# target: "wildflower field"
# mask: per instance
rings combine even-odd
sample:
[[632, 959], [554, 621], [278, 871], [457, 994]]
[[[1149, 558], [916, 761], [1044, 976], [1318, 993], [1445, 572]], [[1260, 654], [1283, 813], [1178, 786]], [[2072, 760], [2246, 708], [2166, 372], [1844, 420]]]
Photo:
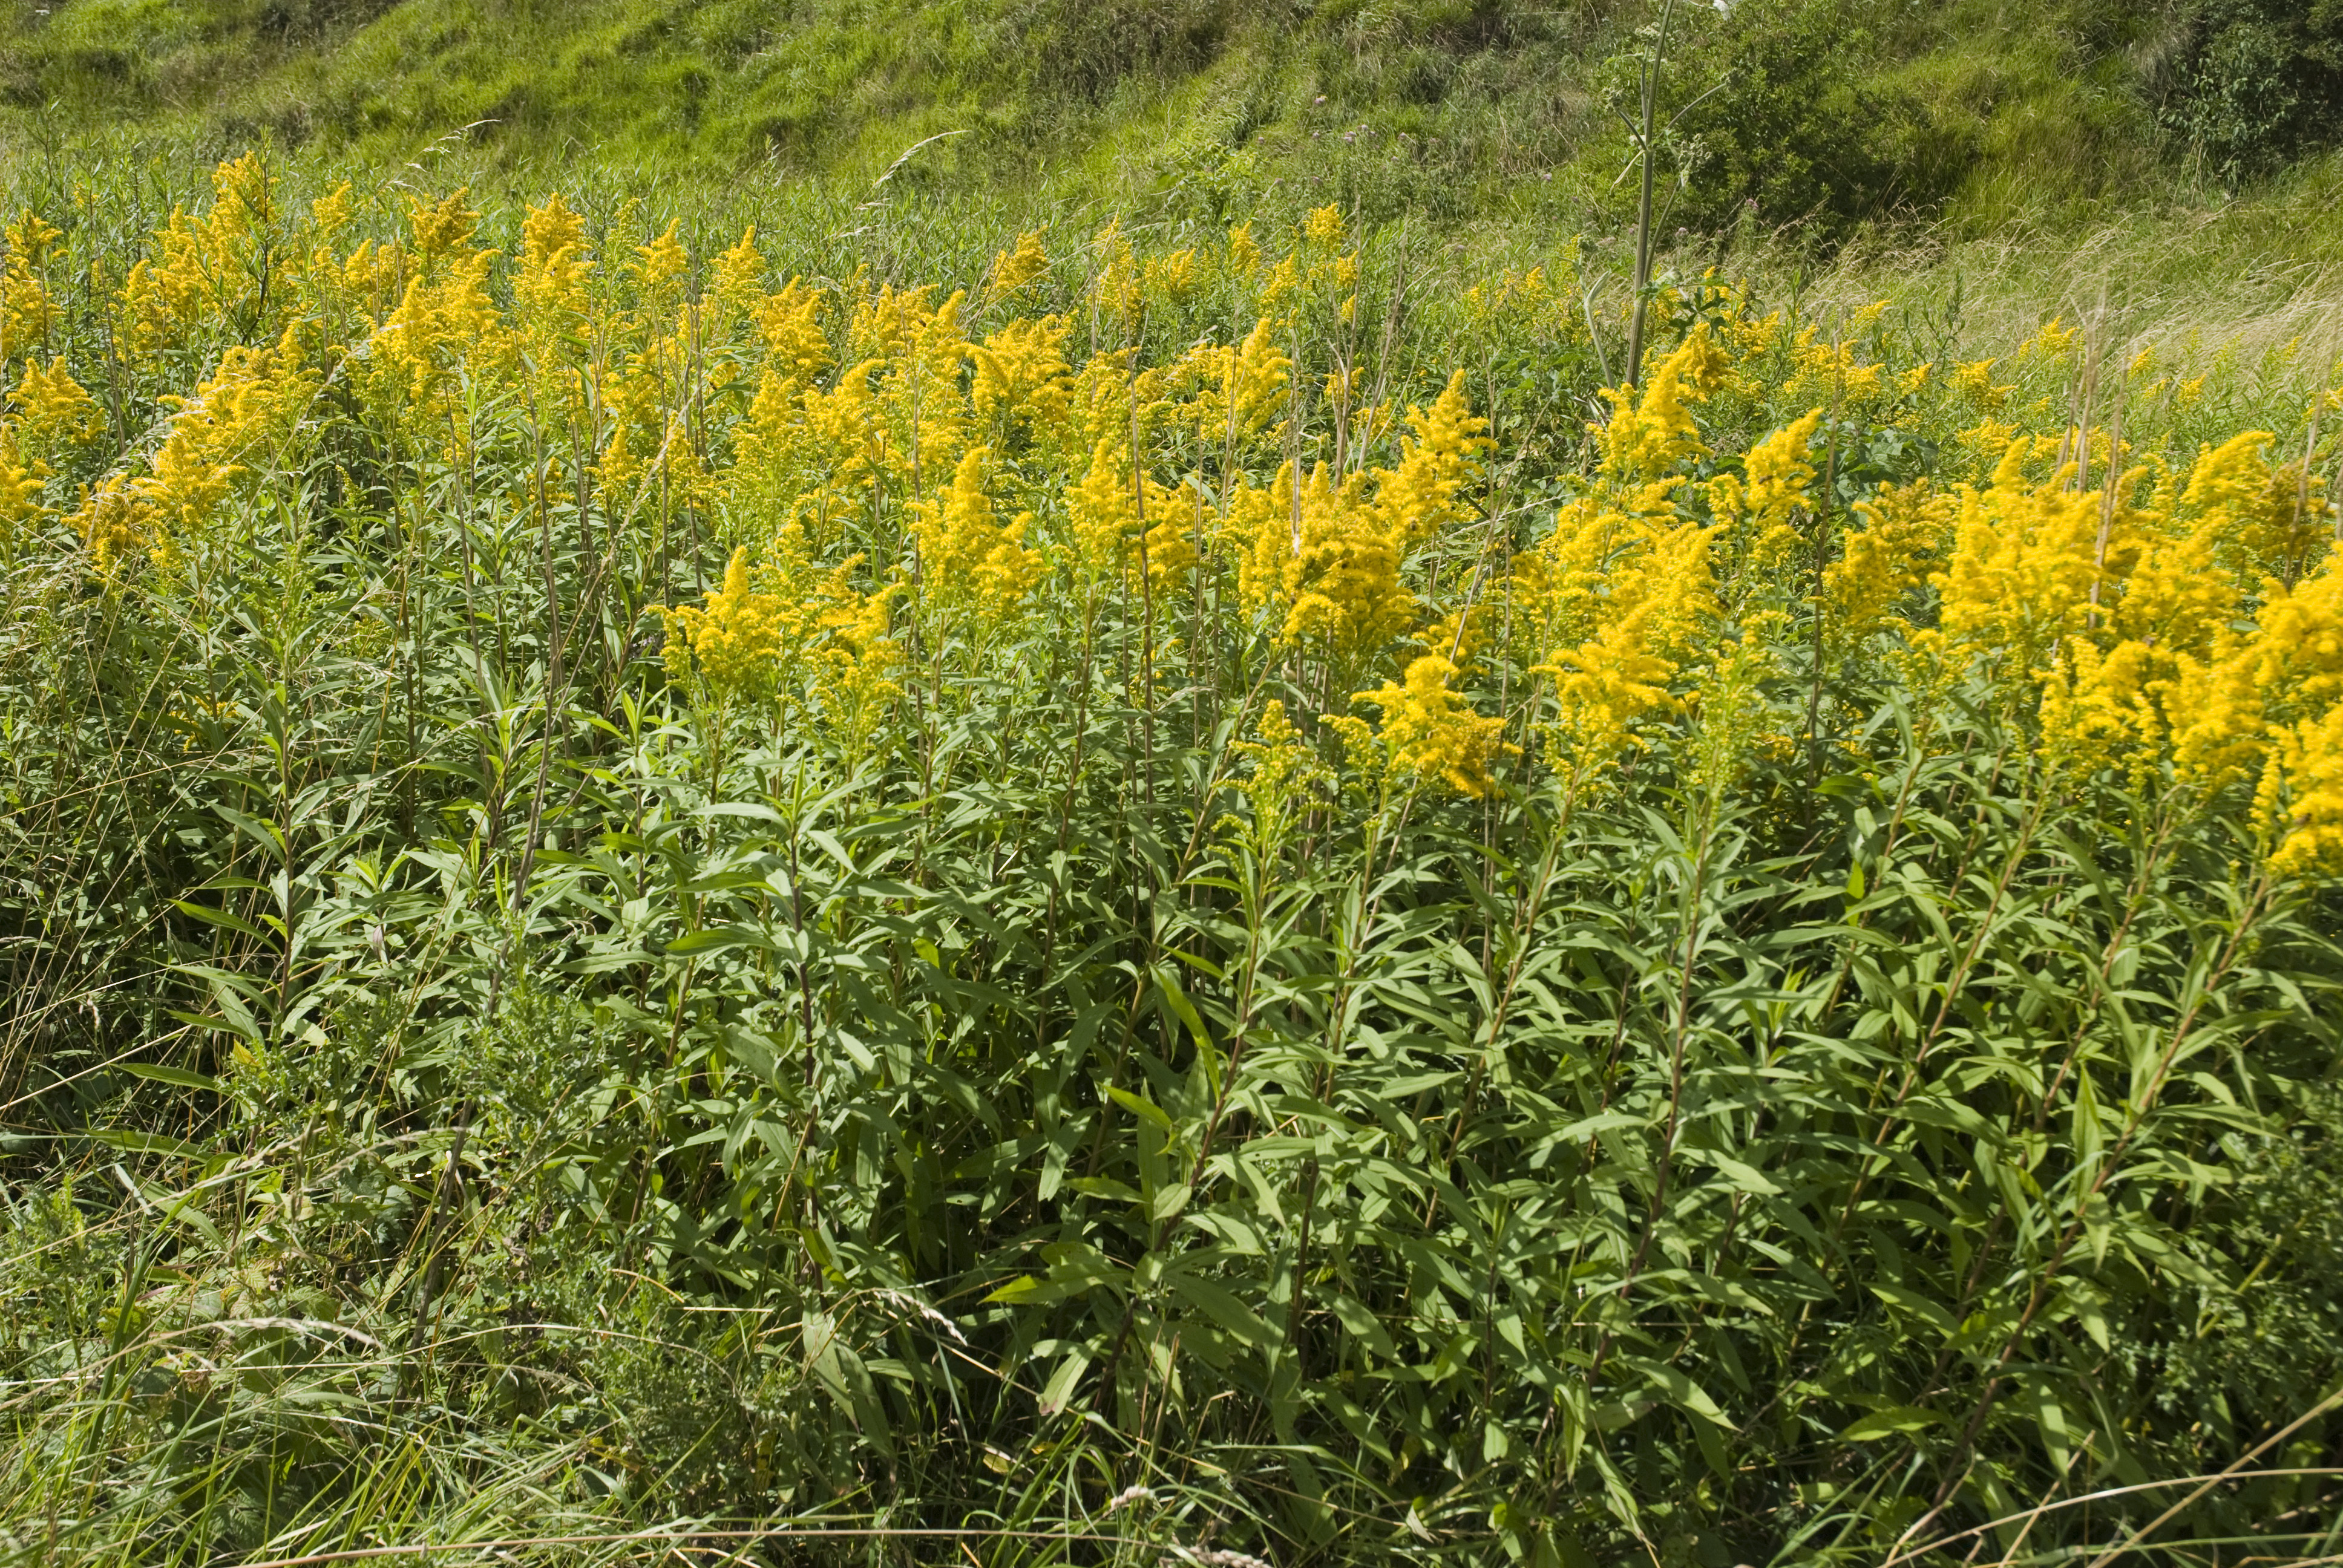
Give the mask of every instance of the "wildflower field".
[[2142, 336], [2103, 310], [1973, 343], [1954, 308], [1831, 305], [1690, 269], [1655, 292], [1631, 372], [1632, 301], [1571, 247], [1508, 271], [1322, 208], [1291, 223], [889, 230], [886, 210], [805, 211], [777, 234], [592, 189], [509, 202], [404, 181], [303, 181], [243, 155], [164, 216], [81, 179], [7, 215], [0, 317], [0, 1553], [39, 1563], [739, 1562], [1653, 1564], [2331, 1561], [2343, 1507], [2343, 369], [2333, 334], [2247, 347]]

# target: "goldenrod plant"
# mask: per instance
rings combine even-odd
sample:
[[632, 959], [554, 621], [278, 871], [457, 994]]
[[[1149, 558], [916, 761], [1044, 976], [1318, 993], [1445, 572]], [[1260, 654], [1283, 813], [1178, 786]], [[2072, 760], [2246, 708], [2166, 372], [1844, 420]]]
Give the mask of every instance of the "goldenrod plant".
[[[12, 1561], [99, 1564], [392, 1560], [1087, 1563], [2016, 1563], [2112, 1549], [2168, 1563], [2331, 1558], [2343, 1344], [2336, 919], [2343, 869], [2343, 577], [2335, 494], [2343, 380], [2331, 341], [2257, 349], [2124, 337], [2102, 313], [1965, 340], [1890, 299], [1817, 310], [1721, 274], [1609, 287], [1579, 246], [1465, 277], [1330, 205], [1291, 225], [1056, 221], [955, 238], [682, 221], [649, 193], [548, 192], [520, 208], [427, 181], [313, 185], [244, 155], [141, 236], [80, 195], [12, 219], [0, 283], [0, 1542]], [[1650, 347], [1635, 386], [1607, 386], [1606, 361], [1641, 309]]]

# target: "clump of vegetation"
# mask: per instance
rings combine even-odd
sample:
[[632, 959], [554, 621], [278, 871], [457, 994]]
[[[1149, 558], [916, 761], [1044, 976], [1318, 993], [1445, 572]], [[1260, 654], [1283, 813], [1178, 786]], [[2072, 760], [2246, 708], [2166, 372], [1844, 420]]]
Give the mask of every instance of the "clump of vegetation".
[[2343, 113], [2343, 7], [2329, 0], [2299, 5], [2273, 0], [2197, 0], [2170, 19], [2177, 42], [2168, 64], [2169, 95], [2162, 106], [2161, 123], [2188, 156], [2228, 186], [2264, 175], [2313, 149], [2333, 145]]
[[1633, 218], [1614, 178], [1633, 152], [1613, 111], [1664, 10], [1673, 15], [1664, 75], [1668, 230], [1778, 236], [1818, 256], [1865, 233], [1906, 236], [1947, 220], [1956, 231], [2241, 187], [2332, 143], [2338, 66], [2333, 6], [2268, 0], [2055, 0], [2015, 9], [1998, 0], [1736, 0], [1729, 5], [1614, 0], [1567, 8], [1490, 0], [1392, 6], [1330, 3], [1265, 7], [1150, 0], [987, 0], [873, 10], [856, 0], [588, 0], [564, 6], [425, 0], [64, 0], [0, 17], [0, 134], [29, 152], [64, 126], [139, 126], [212, 148], [254, 143], [394, 167], [453, 139], [479, 148], [506, 175], [537, 165], [657, 166], [719, 183], [784, 178], [865, 186], [906, 147], [943, 135], [905, 179], [1121, 208], [1176, 192], [1231, 222], [1261, 216], [1264, 190], [1282, 222], [1332, 201], [1363, 222], [1504, 222], [1600, 234]]
[[[1314, 209], [1294, 226], [934, 235], [840, 206], [694, 250], [656, 206], [573, 193], [504, 211], [455, 190], [295, 185], [248, 155], [145, 233], [88, 177], [11, 223], [0, 296], [5, 1177], [5, 1540], [58, 1563], [301, 1559], [430, 1541], [547, 1561], [614, 1561], [688, 1543], [772, 1561], [885, 1551], [935, 1561], [1976, 1561], [2157, 1534], [2311, 1559], [2334, 1549], [2327, 1392], [2343, 1379], [2331, 1212], [2337, 878], [2343, 870], [2343, 572], [2334, 548], [2343, 367], [2298, 340], [2261, 357], [2050, 318], [1993, 358], [1887, 302], [1816, 315], [1714, 277], [1622, 298], [1571, 249], [1494, 271]], [[1637, 386], [1609, 386], [1634, 310], [1654, 345]]]

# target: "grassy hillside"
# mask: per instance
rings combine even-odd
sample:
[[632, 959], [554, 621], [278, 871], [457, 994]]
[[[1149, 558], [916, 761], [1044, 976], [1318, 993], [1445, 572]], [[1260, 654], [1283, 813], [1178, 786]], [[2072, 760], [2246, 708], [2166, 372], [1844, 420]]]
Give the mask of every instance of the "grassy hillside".
[[[919, 177], [1125, 197], [1174, 184], [1207, 198], [1271, 184], [1382, 217], [1410, 210], [1438, 219], [1607, 210], [1625, 142], [1614, 108], [1633, 88], [1626, 54], [1646, 46], [1657, 7], [1605, 0], [1540, 7], [1502, 0], [1239, 5], [1212, 0], [59, 0], [13, 7], [0, 39], [0, 85], [20, 136], [29, 117], [79, 126], [133, 123], [236, 145], [254, 138], [396, 161], [444, 136], [467, 137], [505, 160], [590, 155], [715, 172], [870, 178], [906, 146], [945, 132], [962, 133], [920, 155]], [[2022, 6], [2005, 0], [1752, 0], [1674, 8], [1667, 109], [1710, 93], [1667, 138], [1669, 163], [1690, 181], [1679, 221], [1730, 228], [1752, 199], [1765, 227], [1803, 222], [1826, 239], [1888, 213], [1947, 213], [1968, 226], [2182, 190], [2220, 190], [2264, 175], [2333, 135], [2343, 28], [2332, 0], [2306, 8], [2270, 0], [2054, 0]]]

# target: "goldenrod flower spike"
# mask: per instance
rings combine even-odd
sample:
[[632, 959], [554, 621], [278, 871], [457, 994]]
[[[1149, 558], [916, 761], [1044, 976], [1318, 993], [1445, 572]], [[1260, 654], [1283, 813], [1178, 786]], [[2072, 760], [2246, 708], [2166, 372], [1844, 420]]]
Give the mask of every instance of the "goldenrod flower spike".
[[103, 432], [103, 414], [96, 401], [68, 372], [63, 360], [53, 360], [46, 368], [29, 361], [13, 397], [18, 409], [15, 429], [19, 439], [39, 452], [52, 456], [61, 447], [84, 446]]
[[27, 207], [4, 230], [7, 252], [5, 268], [0, 268], [0, 367], [15, 359], [25, 358], [48, 337], [56, 314], [41, 273], [50, 247], [63, 234]]
[[556, 193], [541, 206], [528, 210], [524, 219], [522, 252], [514, 279], [514, 295], [524, 317], [546, 331], [565, 332], [582, 320], [589, 311], [587, 286], [593, 263], [588, 259], [583, 220]]
[[1499, 749], [1504, 720], [1501, 718], [1483, 719], [1449, 687], [1458, 673], [1455, 666], [1440, 654], [1426, 654], [1410, 662], [1400, 683], [1387, 683], [1377, 689], [1357, 693], [1353, 700], [1374, 704], [1382, 709], [1381, 737], [1395, 767], [1420, 780], [1438, 779], [1462, 794], [1479, 799], [1492, 788], [1489, 768]]
[[1818, 407], [1759, 441], [1745, 455], [1743, 476], [1722, 475], [1709, 484], [1709, 498], [1726, 548], [1742, 574], [1775, 568], [1787, 559], [1798, 538], [1795, 519], [1810, 508], [1808, 491], [1817, 475], [1810, 449], [1825, 411]]
[[1021, 232], [1012, 248], [996, 254], [992, 263], [987, 295], [988, 302], [995, 303], [1007, 298], [1046, 272], [1050, 261], [1043, 246], [1041, 230]]
[[2343, 870], [2343, 707], [2336, 707], [2321, 717], [2279, 729], [2269, 776], [2282, 784], [2284, 800], [2276, 826], [2278, 838], [2269, 863], [2273, 874], [2292, 878], [2330, 876]]
[[920, 503], [912, 529], [919, 548], [924, 593], [948, 616], [966, 611], [980, 628], [994, 625], [1016, 609], [1043, 571], [1043, 558], [1022, 544], [1033, 518], [1026, 512], [1005, 524], [998, 523], [987, 491], [991, 455], [986, 447], [972, 447], [961, 457], [952, 479], [933, 501]]
[[1959, 498], [1922, 478], [1908, 485], [1884, 487], [1852, 508], [1861, 524], [1842, 535], [1840, 558], [1825, 568], [1823, 609], [1828, 632], [1839, 647], [1851, 646], [1894, 625], [1896, 609], [1926, 586], [1932, 573], [1941, 567], [1953, 538], [1959, 510]]
[[697, 678], [719, 707], [736, 700], [758, 701], [774, 697], [779, 688], [788, 619], [781, 598], [752, 589], [746, 547], [734, 550], [720, 585], [707, 595], [703, 607], [666, 609], [669, 630], [666, 656], [670, 673], [681, 681]]
[[1398, 467], [1380, 473], [1376, 502], [1385, 528], [1403, 547], [1426, 538], [1470, 514], [1459, 505], [1459, 496], [1479, 475], [1477, 457], [1490, 444], [1483, 434], [1488, 422], [1472, 415], [1463, 393], [1463, 373], [1453, 372], [1441, 395], [1429, 408], [1412, 409], [1408, 421], [1413, 438], [1404, 441]]

